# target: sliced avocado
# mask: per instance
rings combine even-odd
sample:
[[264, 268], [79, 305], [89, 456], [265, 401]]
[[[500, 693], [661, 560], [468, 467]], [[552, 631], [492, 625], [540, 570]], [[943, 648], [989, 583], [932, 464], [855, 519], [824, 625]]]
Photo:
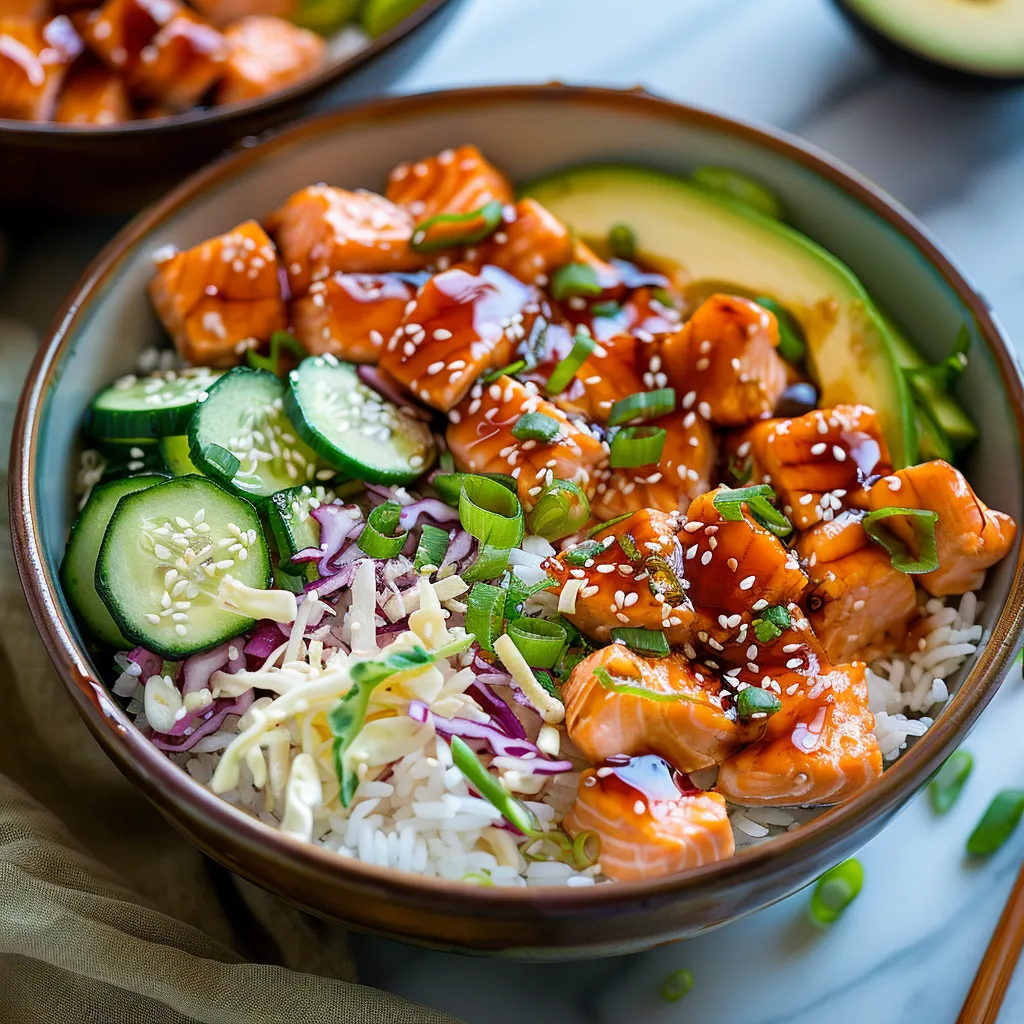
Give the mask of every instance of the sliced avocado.
[[917, 460], [916, 411], [897, 357], [897, 342], [859, 281], [843, 263], [799, 232], [731, 200], [660, 172], [622, 166], [597, 166], [571, 170], [534, 184], [525, 191], [588, 240], [604, 239], [611, 225], [624, 222], [635, 232], [640, 258], [675, 272], [683, 280], [689, 299], [697, 301], [719, 289], [755, 297], [765, 295], [782, 304], [800, 324], [807, 342], [809, 367], [820, 389], [822, 406], [863, 402], [878, 411], [894, 464], [900, 468]]

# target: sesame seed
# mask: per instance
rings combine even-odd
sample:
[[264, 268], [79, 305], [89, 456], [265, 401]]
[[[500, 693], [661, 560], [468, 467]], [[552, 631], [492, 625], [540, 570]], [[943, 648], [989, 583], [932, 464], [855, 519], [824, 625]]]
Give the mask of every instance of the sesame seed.
[[756, 581], [754, 574], [744, 578], [739, 585], [740, 589], [745, 591], [751, 589]]
[[810, 450], [811, 454], [817, 456], [825, 453], [827, 446], [825, 442], [819, 442], [812, 445]]
[[844, 449], [837, 445], [832, 448], [833, 455], [837, 462], [842, 462], [846, 460], [847, 455]]
[[713, 552], [709, 550], [703, 553], [700, 560], [702, 565], [706, 565], [709, 564], [713, 556]]

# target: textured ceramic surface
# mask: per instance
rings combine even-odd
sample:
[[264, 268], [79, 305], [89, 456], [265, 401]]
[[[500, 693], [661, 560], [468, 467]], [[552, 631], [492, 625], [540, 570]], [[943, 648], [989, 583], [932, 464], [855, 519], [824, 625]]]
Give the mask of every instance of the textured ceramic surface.
[[387, 169], [401, 159], [471, 139], [520, 181], [581, 161], [631, 160], [678, 172], [708, 162], [732, 165], [757, 175], [781, 195], [795, 224], [846, 260], [931, 357], [943, 355], [962, 322], [971, 323], [975, 341], [961, 393], [980, 423], [983, 439], [966, 470], [986, 500], [1020, 518], [1024, 509], [1021, 475], [1021, 384], [1013, 357], [983, 304], [907, 217], [860, 179], [789, 141], [723, 119], [636, 94], [523, 86], [392, 100], [307, 123], [200, 174], [128, 228], [103, 254], [77, 289], [31, 373], [15, 433], [12, 518], [20, 566], [38, 625], [87, 723], [113, 759], [188, 836], [227, 866], [315, 912], [367, 928], [428, 943], [545, 957], [574, 957], [639, 949], [663, 940], [698, 933], [788, 895], [875, 835], [953, 748], [995, 690], [1021, 626], [1020, 550], [989, 576], [985, 625], [991, 639], [937, 725], [870, 790], [803, 829], [718, 865], [672, 879], [584, 890], [480, 890], [390, 873], [294, 843], [218, 801], [169, 763], [137, 733], [100, 685], [54, 579], [71, 513], [68, 489], [80, 416], [96, 388], [131, 367], [136, 352], [162, 336], [144, 295], [152, 251], [167, 243], [188, 246], [249, 216], [263, 216], [294, 189], [319, 179], [346, 186], [380, 187]]

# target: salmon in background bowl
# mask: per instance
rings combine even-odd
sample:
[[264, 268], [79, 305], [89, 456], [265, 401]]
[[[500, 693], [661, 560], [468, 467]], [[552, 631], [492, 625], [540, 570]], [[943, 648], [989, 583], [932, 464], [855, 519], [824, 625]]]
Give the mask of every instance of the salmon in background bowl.
[[[259, 145], [213, 164], [126, 227], [90, 268], [42, 347], [22, 397], [13, 448], [12, 517], [19, 568], [37, 626], [84, 721], [116, 764], [191, 841], [224, 865], [311, 912], [377, 933], [462, 950], [553, 959], [617, 954], [691, 936], [786, 897], [872, 838], [955, 748], [993, 695], [1017, 645], [1021, 624], [1020, 550], [1010, 521], [1023, 515], [1021, 379], [1007, 342], [978, 294], [906, 213], [861, 178], [810, 148], [779, 134], [632, 91], [630, 93], [563, 86], [494, 87], [389, 99], [294, 126]], [[162, 707], [173, 714], [160, 728], [173, 736], [173, 717], [195, 711], [162, 668], [132, 667], [123, 654], [117, 669], [109, 653], [96, 655], [92, 634], [78, 624], [83, 593], [59, 573], [74, 516], [84, 417], [95, 427], [101, 391], [107, 423], [127, 411], [119, 394], [141, 385], [134, 373], [139, 355], [154, 347], [168, 350], [168, 336], [146, 295], [156, 279], [191, 259], [210, 259], [211, 235], [241, 254], [247, 248], [237, 226], [257, 233], [250, 248], [264, 260], [261, 222], [271, 229], [283, 261], [293, 308], [306, 295], [327, 292], [338, 275], [315, 263], [330, 247], [287, 241], [304, 208], [324, 202], [354, 218], [369, 203], [376, 231], [387, 229], [394, 275], [414, 292], [399, 317], [451, 300], [454, 282], [488, 276], [488, 296], [536, 287], [519, 318], [507, 317], [517, 344], [528, 342], [530, 317], [543, 314], [548, 330], [562, 329], [564, 349], [530, 362], [498, 347], [467, 346], [468, 356], [500, 365], [473, 367], [492, 376], [458, 394], [459, 355], [448, 351], [440, 370], [420, 378], [413, 373], [424, 324], [404, 324], [393, 345], [381, 335], [374, 367], [349, 368], [356, 356], [339, 344], [299, 362], [287, 334], [268, 348], [214, 346], [210, 375], [239, 360], [298, 362], [296, 372], [279, 380], [269, 373], [237, 368], [208, 381], [191, 415], [184, 454], [198, 471], [126, 495], [110, 507], [94, 541], [100, 572], [80, 574], [133, 643], [147, 638], [169, 664], [220, 644], [212, 669], [223, 688], [216, 700], [230, 700], [253, 673], [285, 698], [272, 652], [295, 644], [307, 671], [331, 665], [328, 634], [311, 642], [278, 582], [276, 608], [260, 604], [271, 559], [238, 570], [232, 606], [253, 618], [278, 618], [281, 632], [249, 636], [243, 652], [215, 629], [223, 604], [201, 623], [213, 631], [196, 641], [188, 614], [178, 623], [117, 588], [135, 515], [182, 488], [209, 488], [233, 515], [252, 514], [251, 541], [266, 553], [256, 507], [272, 516], [266, 492], [274, 482], [243, 480], [247, 470], [230, 450], [203, 439], [225, 408], [241, 409], [262, 400], [252, 388], [281, 389], [267, 399], [288, 414], [317, 457], [367, 482], [366, 493], [331, 479], [341, 496], [317, 523], [351, 508], [358, 530], [328, 554], [342, 560], [299, 579], [306, 616], [310, 589], [328, 593], [327, 574], [353, 561], [394, 558], [408, 544], [406, 573], [417, 556], [424, 574], [400, 579], [420, 607], [406, 618], [382, 613], [366, 626], [378, 633], [380, 650], [358, 658], [339, 691], [341, 711], [310, 741], [309, 778], [293, 769], [293, 812], [255, 816], [216, 795], [216, 764], [206, 774], [195, 764], [188, 771], [152, 741], [160, 738], [141, 714], [158, 723]], [[368, 777], [351, 723], [379, 706], [354, 699], [371, 675], [399, 681], [421, 680], [415, 696], [402, 695], [403, 734], [419, 742], [416, 728], [436, 729], [433, 765], [425, 756], [415, 771], [441, 770], [463, 815], [483, 814], [486, 827], [502, 836], [453, 877], [424, 877], [397, 851], [345, 836], [348, 810], [361, 800], [393, 799], [414, 756], [404, 747], [386, 771]], [[905, 599], [894, 596], [915, 572], [922, 582], [903, 611], [903, 631], [933, 651], [921, 630], [957, 630], [955, 650], [942, 650], [939, 686], [927, 678], [914, 700], [890, 664], [893, 658], [887, 623], [857, 626], [866, 632], [851, 655], [849, 636], [828, 631], [824, 613], [836, 602], [829, 577], [813, 566], [832, 557], [821, 536], [848, 526], [862, 531], [846, 555], [875, 559], [889, 608]], [[693, 480], [677, 472], [677, 509], [662, 513], [651, 539], [641, 534], [640, 512], [603, 507], [628, 498], [622, 480], [641, 486], [657, 507], [660, 482], [649, 469], [690, 429], [686, 424], [692, 405], [722, 455]], [[711, 858], [641, 862], [643, 870], [631, 873], [613, 854], [621, 851], [623, 822], [643, 825], [647, 817], [672, 824], [700, 806], [719, 841]], [[814, 700], [822, 693], [742, 682], [777, 641], [780, 670], [813, 654], [819, 666], [845, 661], [830, 707], [817, 707], [787, 725], [787, 700]], [[514, 401], [522, 391], [526, 406], [489, 418], [515, 428], [511, 446], [522, 445], [520, 473], [476, 461], [459, 439], [459, 429], [479, 413], [472, 403]], [[404, 418], [372, 450], [337, 429], [315, 399], [317, 379], [328, 379], [327, 396], [360, 394], [359, 402]], [[726, 584], [700, 584], [701, 566], [714, 571], [715, 550], [741, 529], [760, 567], [726, 589], [738, 600], [757, 595], [748, 609], [711, 608], [710, 625], [690, 636], [678, 632], [696, 624]], [[948, 525], [957, 515], [933, 497], [969, 485], [993, 511], [986, 513], [980, 554], [986, 571], [976, 572], [981, 562], [947, 561]], [[664, 697], [709, 684], [693, 674], [715, 674], [713, 700], [701, 698], [721, 751], [685, 744], [686, 763], [666, 752], [666, 733], [678, 736], [665, 709], [697, 705], [689, 699], [678, 704]], [[830, 482], [815, 495], [786, 475], [787, 459], [770, 453], [807, 432], [825, 437], [831, 475], [856, 469], [849, 487]], [[665, 727], [641, 738], [641, 748], [601, 749], [601, 730], [585, 727], [618, 700], [657, 706]], [[611, 358], [622, 344], [612, 342], [624, 323], [638, 345], [659, 344], [658, 338], [694, 338], [693, 366], [667, 345], [655, 367], [648, 356], [638, 372], [652, 380], [628, 386], [628, 373], [590, 373], [587, 360]], [[547, 829], [544, 786], [527, 793], [530, 761], [583, 768], [574, 804], [558, 829]], [[532, 464], [537, 445], [560, 442], [570, 434], [576, 438], [578, 469], [590, 467], [573, 481], [589, 505], [580, 514], [576, 490], [548, 498], [547, 463]], [[760, 352], [758, 387], [683, 391], [717, 354], [705, 344], [717, 324], [726, 370]], [[844, 702], [847, 733], [859, 742], [835, 778], [793, 757], [828, 745], [826, 717]], [[471, 173], [473, 203], [443, 206], [439, 215], [427, 192], [416, 190], [457, 155]], [[649, 606], [635, 582], [617, 584], [611, 607], [586, 604], [596, 594], [605, 559], [622, 579], [635, 574], [672, 609], [659, 630], [639, 616]], [[518, 579], [542, 565], [559, 586], [550, 591], [560, 608], [516, 618], [533, 600], [500, 575], [511, 559]], [[412, 533], [420, 512], [447, 550], [434, 552], [433, 559], [452, 553], [466, 588], [450, 595], [439, 593], [422, 533]], [[333, 577], [348, 604], [336, 641], [345, 659], [354, 648], [359, 588], [369, 587], [373, 609], [374, 574]], [[154, 287], [157, 305], [180, 345], [211, 341], [212, 320], [193, 320], [191, 330]], [[492, 731], [477, 699], [466, 702], [467, 678], [508, 696], [502, 711], [489, 703], [505, 726]], [[231, 759], [264, 799], [274, 788], [257, 758], [235, 746]], [[795, 573], [798, 594], [762, 597], [757, 577], [768, 563], [775, 581]], [[530, 234], [530, 245], [513, 245], [528, 211], [550, 210], [548, 235]], [[165, 463], [146, 464], [152, 448], [128, 452], [128, 473], [176, 471], [165, 451]], [[637, 543], [672, 544], [638, 573], [627, 564]], [[521, 268], [561, 238], [567, 255], [542, 271]], [[288, 314], [275, 285], [269, 315], [258, 329], [269, 337]], [[928, 366], [947, 365], [955, 341], [955, 399]], [[415, 478], [448, 446], [425, 499]], [[519, 849], [513, 879], [500, 874], [498, 846]], [[882, 686], [868, 705], [864, 664], [852, 654], [869, 658]], [[462, 617], [476, 611], [475, 629], [484, 639], [470, 657]], [[248, 708], [226, 709], [255, 738], [262, 732]], [[317, 800], [331, 804], [342, 819], [315, 825]], [[449, 410], [446, 433], [430, 438], [429, 415]], [[635, 319], [639, 291], [661, 290], [642, 310], [651, 331]], [[814, 368], [814, 382], [797, 369], [803, 354], [786, 345], [806, 345]], [[396, 204], [313, 185], [385, 192]], [[450, 329], [433, 325], [429, 343], [459, 340]], [[521, 192], [517, 203], [503, 192], [501, 169]], [[145, 411], [145, 423], [177, 417], [173, 401], [155, 417]], [[765, 760], [797, 766], [787, 783]], [[742, 651], [738, 671], [711, 659]], [[520, 761], [512, 778], [495, 745]], [[455, 552], [460, 526], [469, 534], [470, 552]], [[220, 527], [190, 513], [184, 528]], [[125, 675], [157, 679], [152, 695]], [[857, 561], [830, 575], [856, 581]], [[423, 682], [433, 670], [449, 703]], [[453, 724], [480, 710], [476, 731]], [[536, 472], [538, 489], [517, 485], [524, 472]], [[761, 268], [786, 264], [784, 277], [766, 278]], [[700, 232], [702, 211], [713, 210], [713, 230]], [[886, 493], [904, 492], [899, 516]], [[917, 475], [923, 469], [945, 481], [938, 486]], [[502, 596], [470, 586], [486, 579]], [[816, 813], [776, 805], [817, 804]], [[550, 419], [560, 441], [543, 440]], [[477, 563], [505, 558], [493, 573]], [[578, 406], [612, 389], [583, 414]], [[890, 520], [921, 523], [898, 532]], [[433, 261], [456, 254], [447, 271]], [[705, 766], [722, 763], [717, 783]], [[262, 272], [244, 259], [241, 273]], [[288, 539], [274, 534], [279, 556]], [[729, 333], [728, 324], [744, 323], [744, 332]], [[412, 276], [433, 265], [429, 280]], [[248, 660], [255, 650], [270, 666]], [[800, 790], [807, 778], [822, 786]]]

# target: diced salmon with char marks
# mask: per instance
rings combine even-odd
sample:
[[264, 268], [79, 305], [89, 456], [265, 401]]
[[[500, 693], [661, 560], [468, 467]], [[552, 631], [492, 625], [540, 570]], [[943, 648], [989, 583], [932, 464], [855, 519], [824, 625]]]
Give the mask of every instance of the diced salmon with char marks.
[[668, 383], [676, 388], [680, 396], [693, 392], [701, 408], [706, 406], [708, 418], [717, 426], [738, 427], [770, 416], [787, 384], [786, 365], [776, 352], [779, 340], [777, 321], [771, 313], [748, 299], [716, 293], [700, 305], [680, 330], [662, 339], [658, 352]]
[[505, 175], [487, 161], [475, 145], [463, 145], [414, 162], [401, 163], [389, 173], [386, 194], [388, 199], [406, 209], [418, 224], [441, 213], [461, 214], [474, 211], [495, 199], [504, 205], [514, 203], [513, 189]]
[[777, 724], [771, 716], [765, 738], [740, 751], [721, 764], [716, 787], [729, 801], [746, 806], [831, 805], [851, 797], [877, 779], [882, 769], [882, 757], [874, 732], [874, 716], [868, 708], [864, 663], [858, 662], [837, 668], [818, 679], [804, 697], [798, 700]]
[[798, 538], [796, 550], [811, 579], [811, 585], [804, 595], [803, 602], [813, 629], [824, 645], [829, 659], [836, 664], [848, 662], [869, 648], [872, 657], [888, 652], [905, 634], [908, 626], [917, 613], [916, 589], [912, 577], [893, 568], [888, 554], [868, 538], [861, 524], [862, 513], [849, 511], [826, 523], [819, 523]]
[[[665, 759], [681, 771], [690, 772], [718, 764], [738, 749], [744, 738], [734, 716], [726, 714], [731, 701], [717, 674], [704, 671], [676, 652], [661, 658], [645, 658], [621, 644], [613, 644], [595, 651], [573, 669], [561, 692], [566, 711], [565, 723], [570, 739], [591, 762], [599, 763], [613, 756], [655, 754]], [[611, 681], [599, 679], [594, 670], [601, 669]]]
[[576, 800], [563, 822], [565, 828], [573, 838], [584, 832], [595, 832], [600, 843], [599, 862], [603, 874], [618, 881], [633, 881], [677, 873], [727, 859], [735, 853], [734, 837], [723, 798], [717, 794], [689, 788], [666, 793], [664, 798], [624, 783], [617, 774], [600, 769], [587, 769], [581, 776]]
[[457, 266], [430, 277], [408, 308], [401, 326], [385, 344], [379, 364], [420, 400], [444, 412], [458, 404], [481, 375], [508, 365], [518, 344], [526, 335], [540, 307], [540, 294], [493, 265], [475, 269]]
[[133, 112], [127, 90], [122, 78], [103, 65], [79, 62], [72, 70], [60, 97], [54, 116], [54, 122], [84, 125], [108, 125], [131, 119]]
[[234, 22], [250, 16], [268, 16], [280, 19], [291, 19], [297, 13], [300, 6], [299, 0], [190, 0], [191, 5], [211, 23], [220, 27], [230, 26]]
[[277, 241], [293, 298], [305, 295], [314, 281], [322, 280], [334, 273], [377, 273], [418, 270], [426, 265], [427, 257], [413, 252], [409, 246], [414, 224], [410, 213], [378, 195], [361, 190], [349, 191], [324, 185], [313, 185], [298, 191], [266, 219], [267, 229]]
[[252, 15], [232, 23], [224, 31], [228, 52], [221, 79], [217, 87], [216, 102], [220, 105], [243, 102], [278, 92], [316, 74], [324, 64], [326, 45], [322, 37], [279, 17]]
[[593, 538], [605, 546], [580, 566], [570, 564], [567, 551], [546, 560], [542, 566], [555, 581], [551, 589], [561, 592], [567, 585], [576, 590], [574, 609], [563, 612], [570, 622], [593, 641], [607, 643], [613, 628], [624, 626], [640, 627], [664, 633], [670, 644], [681, 644], [689, 639], [694, 615], [687, 593], [688, 583], [682, 576], [682, 550], [676, 535], [682, 518], [650, 509], [641, 509], [628, 518], [607, 527]]
[[61, 16], [47, 22], [28, 16], [0, 16], [0, 117], [33, 120], [48, 120], [52, 117], [68, 68], [82, 50], [83, 43], [68, 18]]
[[414, 298], [415, 288], [397, 275], [349, 274], [337, 273], [323, 280], [312, 283], [307, 294], [293, 301], [290, 307], [291, 320], [296, 335], [308, 351], [315, 354], [331, 353], [346, 361], [356, 363], [377, 363], [385, 340], [390, 339], [402, 322], [407, 304]]
[[[607, 458], [603, 445], [587, 431], [575, 425], [559, 410], [539, 396], [536, 386], [530, 382], [524, 383], [503, 375], [492, 384], [477, 384], [459, 407], [450, 413], [446, 439], [457, 469], [473, 473], [502, 473], [516, 478], [520, 501], [528, 512], [533, 508], [545, 486], [557, 479], [578, 483], [587, 494], [592, 493], [591, 481], [596, 468]], [[533, 439], [519, 440], [512, 435], [512, 429], [521, 416], [533, 412], [542, 413], [559, 423], [559, 433], [551, 444]]]
[[192, 364], [219, 367], [236, 365], [251, 339], [267, 342], [273, 332], [287, 326], [286, 307], [281, 295], [276, 254], [268, 236], [256, 221], [247, 221], [225, 234], [212, 238], [189, 250], [174, 253], [159, 261], [148, 290], [154, 306], [183, 358]]
[[[934, 596], [960, 594], [979, 589], [983, 584], [986, 570], [1005, 556], [1012, 547], [1016, 533], [1016, 523], [1009, 515], [989, 508], [975, 493], [962, 473], [945, 461], [935, 460], [901, 470], [875, 483], [868, 492], [868, 504], [872, 511], [894, 506], [936, 511], [935, 534], [939, 568], [931, 572], [914, 576], [917, 583]], [[913, 528], [905, 518], [896, 516], [885, 519], [883, 524], [913, 550], [915, 545]]]
[[533, 199], [527, 198], [515, 203], [513, 219], [504, 221], [490, 238], [465, 252], [469, 262], [497, 265], [524, 283], [545, 285], [553, 271], [572, 260], [574, 243], [570, 232], [554, 215]]
[[798, 529], [804, 530], [821, 521], [832, 521], [843, 509], [867, 507], [864, 484], [870, 477], [890, 472], [891, 462], [878, 415], [867, 406], [857, 405], [815, 410], [799, 417], [764, 421], [729, 439], [728, 449], [737, 463], [749, 461], [753, 482], [769, 482], [776, 492], [785, 513]]
[[630, 334], [619, 334], [609, 339], [598, 343], [577, 371], [569, 385], [559, 394], [552, 397], [552, 401], [565, 411], [580, 414], [601, 423], [606, 423], [615, 403], [635, 393], [651, 390], [644, 383], [639, 367], [639, 354], [640, 342]]

